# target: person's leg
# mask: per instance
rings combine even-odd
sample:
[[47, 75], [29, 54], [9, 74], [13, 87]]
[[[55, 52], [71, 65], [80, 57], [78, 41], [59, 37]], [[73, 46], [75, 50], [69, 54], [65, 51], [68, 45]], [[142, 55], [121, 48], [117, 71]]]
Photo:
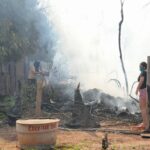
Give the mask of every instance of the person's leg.
[[141, 113], [143, 121], [143, 126], [146, 128], [148, 126], [148, 122], [147, 111], [147, 103], [146, 94], [146, 90], [144, 89], [145, 90], [141, 90], [140, 93], [140, 105]]

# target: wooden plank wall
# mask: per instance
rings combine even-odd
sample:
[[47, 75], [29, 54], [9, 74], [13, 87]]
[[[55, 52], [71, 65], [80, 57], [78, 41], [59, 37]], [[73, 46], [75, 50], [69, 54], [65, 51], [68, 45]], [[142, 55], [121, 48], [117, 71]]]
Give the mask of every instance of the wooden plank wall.
[[17, 91], [18, 81], [23, 82], [27, 77], [27, 72], [26, 68], [27, 68], [26, 64], [25, 59], [22, 59], [22, 60], [16, 63], [17, 62], [10, 62], [6, 64], [1, 65], [0, 68], [0, 95], [14, 95]]

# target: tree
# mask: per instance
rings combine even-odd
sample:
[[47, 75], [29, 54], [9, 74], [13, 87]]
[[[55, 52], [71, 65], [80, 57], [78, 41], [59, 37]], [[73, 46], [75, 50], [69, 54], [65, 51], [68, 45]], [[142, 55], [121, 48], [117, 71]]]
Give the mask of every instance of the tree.
[[[40, 57], [42, 52], [47, 52], [52, 46], [52, 39], [50, 34], [50, 30], [47, 17], [44, 14], [37, 6], [38, 6], [38, 1], [36, 0], [1, 0], [0, 3], [1, 8], [0, 11], [0, 62], [1, 64], [9, 61], [16, 61], [22, 57], [23, 56], [25, 56], [29, 54], [34, 54], [37, 50], [40, 54]], [[43, 30], [47, 29], [47, 34], [50, 36], [46, 38], [42, 38], [45, 36]]]
[[119, 23], [119, 26], [118, 39], [119, 50], [120, 56], [121, 65], [125, 80], [126, 88], [126, 93], [128, 96], [128, 83], [127, 74], [125, 68], [123, 59], [122, 54], [121, 40], [121, 36], [122, 26], [124, 19], [124, 13], [123, 8], [125, 0], [120, 0], [121, 6], [121, 19]]

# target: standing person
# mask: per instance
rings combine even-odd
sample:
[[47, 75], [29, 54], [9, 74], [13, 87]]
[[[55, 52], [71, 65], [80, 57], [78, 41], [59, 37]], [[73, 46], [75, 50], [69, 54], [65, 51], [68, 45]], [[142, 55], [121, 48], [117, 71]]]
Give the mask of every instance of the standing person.
[[28, 83], [32, 85], [32, 84], [35, 85], [36, 83], [36, 75], [40, 74], [42, 71], [41, 70], [41, 66], [39, 61], [36, 61], [33, 63], [34, 64], [30, 66], [30, 68], [28, 78]]
[[44, 73], [43, 72], [39, 61], [36, 61], [34, 64], [35, 69], [35, 73], [36, 85], [36, 106], [35, 113], [36, 117], [40, 117], [41, 115], [41, 105], [42, 101], [43, 87], [44, 77]]
[[44, 74], [43, 74], [41, 66], [40, 61], [35, 61], [30, 67], [28, 78], [28, 94], [30, 99], [30, 103], [34, 103], [35, 101], [35, 105], [36, 109], [35, 112], [36, 116], [40, 116], [41, 112], [41, 106], [42, 96], [43, 86]]
[[146, 87], [147, 75], [147, 63], [145, 62], [141, 62], [139, 66], [140, 72], [141, 72], [138, 78], [138, 85], [136, 89], [136, 95], [140, 94], [139, 95], [139, 100], [141, 113], [143, 121], [140, 125], [136, 126], [143, 129], [144, 129], [148, 126], [148, 122], [147, 111], [147, 91]]
[[29, 112], [26, 110], [33, 110], [31, 109], [35, 107], [37, 88], [37, 77], [36, 77], [37, 75], [42, 73], [41, 68], [40, 62], [38, 61], [34, 61], [29, 67], [28, 78], [27, 83], [24, 87], [23, 92], [25, 99], [24, 97], [23, 104], [23, 108], [24, 114], [29, 114], [25, 112]]

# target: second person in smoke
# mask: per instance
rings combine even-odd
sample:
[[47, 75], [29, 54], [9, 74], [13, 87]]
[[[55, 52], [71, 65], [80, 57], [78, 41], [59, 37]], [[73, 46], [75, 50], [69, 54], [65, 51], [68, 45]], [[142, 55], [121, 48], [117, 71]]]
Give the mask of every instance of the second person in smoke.
[[139, 100], [141, 113], [143, 121], [138, 127], [145, 129], [148, 125], [147, 109], [147, 92], [146, 88], [147, 74], [147, 63], [145, 62], [141, 62], [139, 66], [140, 72], [140, 74], [138, 78], [138, 85], [136, 89], [136, 95], [140, 94], [139, 95]]
[[41, 68], [40, 61], [36, 61], [33, 63], [34, 64], [30, 66], [29, 75], [28, 76], [28, 80], [29, 84], [34, 84], [35, 85], [36, 84], [36, 80], [37, 76], [40, 76], [38, 75], [42, 74], [42, 69]]

